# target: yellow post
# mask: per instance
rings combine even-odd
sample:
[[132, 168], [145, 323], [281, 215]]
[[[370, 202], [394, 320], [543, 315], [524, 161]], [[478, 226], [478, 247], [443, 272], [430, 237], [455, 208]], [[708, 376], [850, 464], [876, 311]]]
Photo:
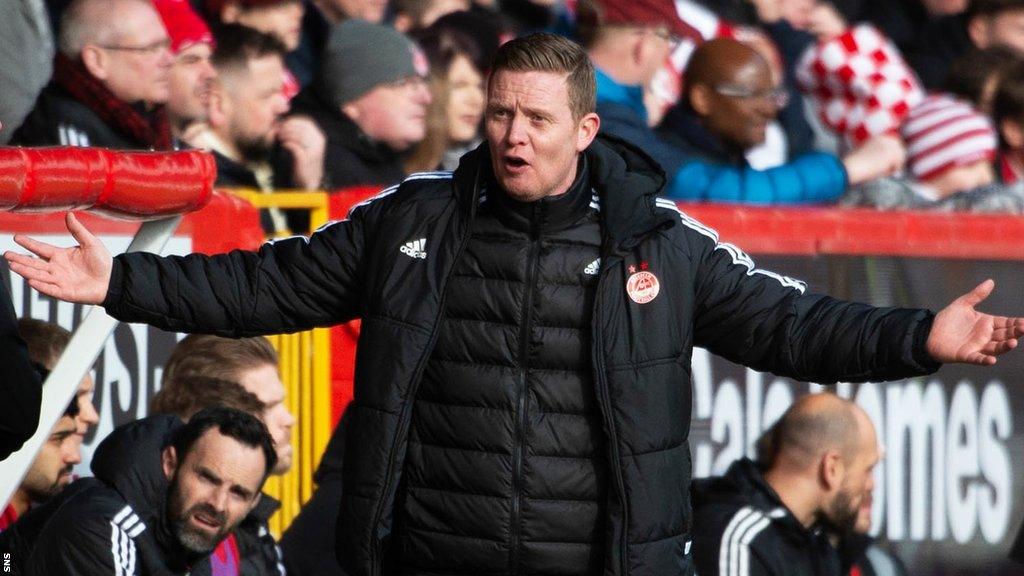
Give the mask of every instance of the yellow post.
[[[327, 329], [319, 328], [311, 331], [288, 335], [274, 336], [269, 339], [279, 353], [281, 375], [287, 391], [286, 404], [298, 421], [292, 433], [293, 462], [291, 470], [282, 476], [268, 478], [264, 492], [282, 501], [281, 509], [270, 519], [269, 527], [278, 539], [313, 493], [313, 476], [332, 433], [331, 413], [330, 350], [329, 333]], [[245, 199], [258, 208], [309, 209], [311, 232], [328, 221], [328, 194], [321, 192], [277, 192], [269, 194], [248, 190], [231, 190], [237, 195]]]

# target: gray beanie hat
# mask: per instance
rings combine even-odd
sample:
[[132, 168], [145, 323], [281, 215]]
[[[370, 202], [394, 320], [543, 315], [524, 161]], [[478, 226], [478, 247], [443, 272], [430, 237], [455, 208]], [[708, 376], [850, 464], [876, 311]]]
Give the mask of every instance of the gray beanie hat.
[[328, 97], [337, 104], [343, 104], [356, 99], [377, 86], [413, 76], [427, 76], [428, 64], [421, 50], [407, 37], [390, 27], [351, 18], [338, 24], [332, 28], [322, 56], [319, 76]]

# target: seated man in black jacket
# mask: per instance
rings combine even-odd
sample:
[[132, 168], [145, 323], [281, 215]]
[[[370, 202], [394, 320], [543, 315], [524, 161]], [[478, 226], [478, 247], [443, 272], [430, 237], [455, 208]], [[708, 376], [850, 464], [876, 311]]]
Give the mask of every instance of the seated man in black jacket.
[[881, 458], [874, 426], [866, 413], [855, 404], [831, 393], [803, 396], [783, 415], [770, 436], [769, 456], [763, 466], [748, 459], [735, 462], [723, 477], [695, 481], [692, 489], [694, 512], [694, 559], [697, 571], [702, 576], [729, 576], [735, 574], [763, 576], [841, 575], [842, 561], [823, 527], [841, 535], [853, 531], [865, 505], [869, 506], [874, 485], [873, 468]]
[[259, 502], [261, 487], [277, 460], [267, 428], [255, 417], [235, 409], [215, 407], [199, 412], [184, 426], [175, 416], [158, 415], [127, 424], [113, 431], [98, 447], [90, 464], [96, 477], [78, 480], [49, 502], [32, 510], [0, 536], [0, 546], [11, 554], [15, 572], [31, 576], [121, 574], [187, 574], [211, 552]]
[[[265, 337], [232, 339], [209, 335], [192, 334], [179, 342], [166, 363], [160, 390], [152, 400], [150, 414], [174, 414], [186, 422], [198, 411], [211, 406], [221, 405], [237, 408], [260, 418], [267, 427], [275, 446], [278, 461], [271, 473], [278, 476], [287, 473], [292, 464], [291, 430], [296, 420], [285, 404], [286, 390], [279, 373], [277, 353]], [[219, 545], [218, 552], [209, 557], [213, 574], [221, 574], [216, 565], [226, 558], [238, 558], [238, 573], [249, 576], [278, 575], [278, 568], [283, 561], [279, 548], [268, 528], [268, 520], [280, 507], [280, 501], [264, 493], [259, 503], [239, 525], [235, 531]], [[320, 530], [334, 529], [331, 525]]]

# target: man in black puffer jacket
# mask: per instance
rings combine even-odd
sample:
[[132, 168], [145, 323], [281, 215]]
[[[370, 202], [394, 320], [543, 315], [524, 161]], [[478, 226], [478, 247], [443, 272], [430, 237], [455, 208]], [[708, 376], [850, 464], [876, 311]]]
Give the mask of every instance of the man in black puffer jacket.
[[202, 410], [184, 426], [176, 416], [158, 415], [124, 425], [110, 434], [98, 447], [90, 465], [96, 477], [77, 480], [57, 496], [24, 515], [0, 536], [0, 548], [11, 553], [13, 573], [29, 576], [122, 574], [143, 576], [202, 575], [194, 566], [209, 570], [205, 559], [259, 501], [260, 487], [277, 460], [271, 438], [259, 419], [235, 409], [217, 407]]
[[695, 344], [752, 367], [815, 382], [894, 378], [936, 370], [942, 360], [990, 364], [1024, 333], [1024, 320], [992, 318], [972, 309], [992, 287], [986, 284], [935, 316], [925, 310], [882, 309], [811, 294], [798, 281], [758, 269], [745, 254], [658, 197], [666, 177], [644, 153], [621, 141], [596, 137], [600, 122], [594, 110], [594, 72], [581, 48], [563, 38], [539, 33], [504, 44], [492, 65], [486, 118], [488, 145], [466, 155], [455, 173], [418, 174], [353, 209], [347, 218], [306, 237], [276, 241], [255, 252], [163, 258], [141, 252], [112, 257], [73, 216], [67, 222], [81, 246], [61, 250], [21, 236], [16, 240], [45, 259], [6, 253], [13, 271], [31, 278], [50, 296], [103, 305], [116, 318], [180, 330], [235, 336], [292, 331], [362, 318], [345, 449], [336, 552], [348, 576], [484, 574], [663, 576], [690, 575], [690, 357]]

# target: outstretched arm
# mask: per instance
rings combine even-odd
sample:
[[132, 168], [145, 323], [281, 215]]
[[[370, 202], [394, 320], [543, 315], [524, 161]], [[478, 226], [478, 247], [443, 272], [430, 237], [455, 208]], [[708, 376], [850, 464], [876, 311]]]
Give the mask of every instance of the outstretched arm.
[[16, 243], [33, 253], [36, 257], [29, 256], [9, 251], [4, 253], [11, 270], [27, 279], [31, 287], [40, 292], [58, 299], [83, 304], [101, 304], [106, 296], [111, 278], [112, 256], [99, 239], [85, 228], [71, 212], [66, 215], [66, 226], [79, 245], [71, 248], [61, 248], [21, 235], [13, 237]]
[[994, 316], [977, 311], [975, 307], [987, 298], [994, 289], [995, 283], [990, 279], [955, 300], [937, 314], [927, 340], [926, 349], [934, 360], [945, 363], [959, 362], [980, 365], [991, 365], [996, 363], [998, 356], [1016, 347], [1019, 339], [1024, 333], [1024, 318]]
[[330, 224], [308, 238], [294, 237], [263, 245], [257, 252], [239, 250], [213, 256], [197, 254], [165, 257], [139, 252], [111, 257], [100, 241], [72, 216], [67, 216], [68, 229], [80, 245], [64, 249], [24, 237], [17, 237], [17, 242], [38, 257], [5, 252], [12, 269], [29, 280], [31, 286], [44, 294], [73, 302], [103, 305], [111, 316], [123, 321], [147, 323], [165, 330], [219, 334], [232, 337], [290, 332], [333, 323], [355, 317], [362, 287], [359, 277], [363, 247], [363, 211], [354, 209], [349, 219]]

